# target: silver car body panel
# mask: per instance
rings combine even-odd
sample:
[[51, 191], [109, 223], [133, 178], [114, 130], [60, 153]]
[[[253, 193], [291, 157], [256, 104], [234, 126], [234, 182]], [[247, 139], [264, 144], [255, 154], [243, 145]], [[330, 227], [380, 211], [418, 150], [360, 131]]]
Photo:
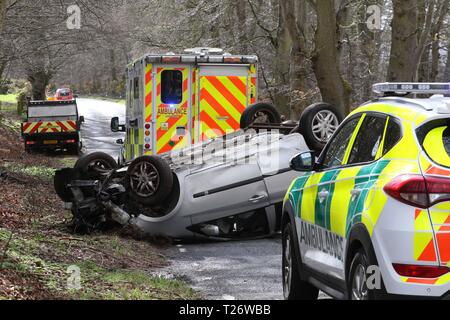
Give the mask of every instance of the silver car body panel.
[[[135, 221], [136, 225], [146, 233], [163, 235], [175, 238], [188, 238], [195, 235], [186, 228], [191, 226], [222, 218], [269, 207], [282, 202], [287, 189], [294, 178], [298, 177], [299, 173], [291, 171], [289, 166], [291, 158], [297, 154], [309, 150], [302, 135], [295, 133], [287, 135], [267, 132], [252, 134], [240, 132], [225, 142], [221, 139], [214, 140], [182, 151], [177, 154], [163, 155], [172, 167], [180, 185], [180, 195], [177, 204], [174, 209], [163, 217], [155, 218], [140, 215]], [[196, 154], [195, 161], [191, 161]]]

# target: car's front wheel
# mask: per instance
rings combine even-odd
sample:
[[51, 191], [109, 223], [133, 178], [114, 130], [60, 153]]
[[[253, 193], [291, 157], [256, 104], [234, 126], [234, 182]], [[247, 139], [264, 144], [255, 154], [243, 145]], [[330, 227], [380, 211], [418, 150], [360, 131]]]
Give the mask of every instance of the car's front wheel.
[[301, 280], [298, 263], [297, 262], [297, 253], [294, 246], [294, 235], [292, 227], [290, 223], [287, 223], [283, 230], [282, 237], [282, 266], [283, 288], [284, 298], [287, 300], [316, 300], [320, 291], [309, 283]]

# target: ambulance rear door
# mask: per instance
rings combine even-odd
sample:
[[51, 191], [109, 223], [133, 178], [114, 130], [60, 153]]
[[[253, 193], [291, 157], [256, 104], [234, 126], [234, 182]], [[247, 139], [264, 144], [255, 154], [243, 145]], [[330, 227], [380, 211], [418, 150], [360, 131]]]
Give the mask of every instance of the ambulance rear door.
[[156, 95], [154, 107], [154, 113], [156, 121], [156, 125], [153, 132], [153, 153], [160, 154], [180, 149], [189, 145], [192, 125], [192, 66], [188, 64], [154, 64], [154, 70], [156, 74], [155, 89]]
[[197, 115], [195, 123], [195, 141], [198, 142], [224, 135], [239, 130], [241, 115], [248, 106], [250, 99], [248, 98], [249, 76], [249, 65], [199, 64], [199, 103]]

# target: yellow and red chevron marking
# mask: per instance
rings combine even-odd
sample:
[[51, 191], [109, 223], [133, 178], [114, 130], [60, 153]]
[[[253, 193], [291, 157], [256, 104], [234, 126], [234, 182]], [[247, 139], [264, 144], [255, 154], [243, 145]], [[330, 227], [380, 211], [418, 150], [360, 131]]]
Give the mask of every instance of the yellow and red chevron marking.
[[194, 68], [192, 71], [192, 88], [191, 86], [192, 96], [191, 101], [192, 109], [191, 107], [192, 113], [192, 122], [191, 139], [192, 144], [195, 144], [198, 140], [198, 134], [197, 127], [198, 123], [196, 123], [198, 117], [197, 98], [196, 100], [197, 92], [197, 74], [198, 70]]
[[43, 121], [39, 122], [29, 122], [23, 123], [22, 127], [22, 131], [24, 134], [47, 133], [72, 132], [76, 132], [78, 130], [77, 125], [75, 121], [60, 121], [50, 122]]
[[[157, 95], [156, 99], [157, 107], [157, 131], [156, 135], [157, 143], [156, 149], [158, 154], [168, 152], [176, 148], [181, 148], [187, 145], [188, 140], [183, 136], [178, 136], [176, 131], [178, 127], [184, 127], [186, 130], [186, 134], [189, 134], [188, 127], [188, 110], [189, 88], [189, 68], [157, 68]], [[182, 72], [183, 76], [183, 88], [182, 101], [179, 105], [173, 106], [169, 106], [161, 102], [161, 74], [163, 70], [177, 70]]]
[[150, 64], [146, 66], [145, 85], [145, 122], [151, 122], [152, 110], [152, 83], [153, 85], [152, 76], [152, 65]]
[[235, 76], [202, 76], [200, 82], [200, 119], [202, 128], [201, 132], [202, 136], [206, 136], [212, 138], [220, 134], [232, 132], [239, 130], [240, 126], [240, 119], [242, 114], [247, 106], [247, 78]]
[[432, 229], [428, 213], [428, 210], [423, 210], [417, 209], [415, 212], [415, 217], [414, 248], [414, 259], [418, 261], [435, 262], [437, 261], [437, 256], [434, 243], [433, 234], [433, 229]]

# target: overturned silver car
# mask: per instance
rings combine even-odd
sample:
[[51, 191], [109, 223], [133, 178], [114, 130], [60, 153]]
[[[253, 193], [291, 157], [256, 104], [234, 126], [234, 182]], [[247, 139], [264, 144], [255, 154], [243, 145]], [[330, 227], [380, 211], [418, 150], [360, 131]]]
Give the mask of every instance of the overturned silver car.
[[265, 237], [279, 231], [283, 197], [291, 182], [299, 173], [290, 169], [290, 159], [299, 153], [310, 150], [297, 126], [286, 125], [257, 124], [255, 129], [251, 127], [241, 131], [175, 152], [158, 156], [142, 156], [119, 168], [116, 161], [105, 153], [91, 153], [80, 158], [73, 169], [58, 170], [55, 176], [55, 191], [71, 210], [74, 217], [74, 226], [78, 231], [95, 229], [114, 220], [123, 225], [130, 224], [149, 234], [166, 236], [178, 239], [227, 239]]

